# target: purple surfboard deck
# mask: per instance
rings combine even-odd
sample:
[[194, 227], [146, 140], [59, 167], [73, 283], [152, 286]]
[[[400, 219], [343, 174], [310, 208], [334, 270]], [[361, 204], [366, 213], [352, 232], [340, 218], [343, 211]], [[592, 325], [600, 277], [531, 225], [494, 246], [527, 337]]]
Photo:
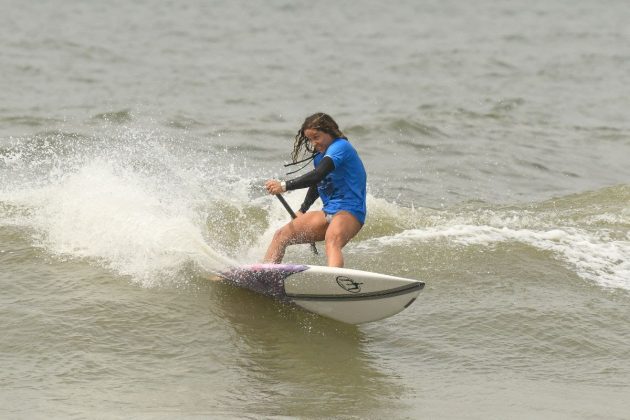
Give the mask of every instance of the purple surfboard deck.
[[236, 286], [248, 289], [261, 294], [273, 297], [277, 299], [286, 300], [286, 295], [284, 289], [284, 279], [293, 274], [304, 271], [309, 267], [304, 265], [282, 264], [254, 264], [235, 267], [221, 273], [221, 276], [228, 282]]

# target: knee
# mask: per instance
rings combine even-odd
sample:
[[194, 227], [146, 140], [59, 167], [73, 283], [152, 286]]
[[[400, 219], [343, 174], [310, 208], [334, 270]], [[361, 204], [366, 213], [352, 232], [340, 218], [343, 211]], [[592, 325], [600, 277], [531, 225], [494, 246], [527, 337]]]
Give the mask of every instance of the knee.
[[288, 245], [291, 241], [292, 236], [290, 231], [287, 226], [284, 226], [275, 231], [273, 239], [274, 241], [283, 245]]
[[342, 236], [342, 235], [337, 233], [333, 233], [333, 234], [328, 235], [327, 234], [325, 239], [326, 247], [338, 248], [342, 248], [345, 244], [346, 242]]
[[284, 228], [280, 228], [275, 231], [273, 238], [274, 241], [281, 242], [286, 239], [286, 235], [284, 231]]

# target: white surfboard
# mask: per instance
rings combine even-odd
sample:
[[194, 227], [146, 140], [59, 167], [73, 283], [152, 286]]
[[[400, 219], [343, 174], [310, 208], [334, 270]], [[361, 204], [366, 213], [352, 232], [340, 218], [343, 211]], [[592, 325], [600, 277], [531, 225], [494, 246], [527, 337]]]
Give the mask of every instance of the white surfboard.
[[332, 319], [351, 324], [359, 324], [379, 320], [396, 314], [412, 304], [424, 286], [424, 282], [415, 280], [352, 269], [305, 265], [279, 264], [257, 264], [236, 267], [221, 273], [220, 277], [230, 283], [274, 298], [293, 303], [307, 310]]

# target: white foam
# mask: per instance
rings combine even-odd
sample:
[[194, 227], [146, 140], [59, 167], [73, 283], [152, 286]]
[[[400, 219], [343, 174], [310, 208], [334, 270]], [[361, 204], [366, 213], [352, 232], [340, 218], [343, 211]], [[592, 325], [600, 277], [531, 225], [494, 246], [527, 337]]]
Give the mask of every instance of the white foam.
[[[170, 148], [173, 142], [155, 137], [154, 132], [137, 129], [121, 129], [114, 138], [100, 143], [76, 144], [68, 154], [62, 139], [44, 145], [28, 138], [13, 145], [14, 149], [4, 157], [6, 183], [0, 188], [0, 202], [12, 211], [2, 213], [2, 224], [23, 226], [34, 232], [35, 243], [51, 253], [70, 258], [88, 259], [148, 286], [175, 273], [191, 262], [208, 271], [216, 271], [234, 263], [217, 244], [208, 242], [204, 206], [209, 199], [208, 184], [212, 185], [213, 176], [225, 179], [229, 171], [200, 163], [197, 167], [190, 164], [191, 157], [177, 148]], [[225, 182], [216, 184], [227, 189]], [[217, 188], [219, 196], [226, 193]], [[211, 168], [203, 174], [200, 169]]]
[[595, 225], [604, 223], [607, 224], [621, 224], [630, 225], [630, 209], [625, 209], [619, 214], [615, 214], [607, 213], [595, 215], [585, 218], [584, 222], [590, 225]]
[[13, 194], [13, 202], [28, 206], [34, 209], [25, 224], [39, 232], [39, 244], [52, 253], [74, 257], [94, 259], [121, 274], [130, 276], [149, 286], [160, 273], [175, 271], [188, 261], [192, 260], [208, 270], [216, 270], [232, 263], [229, 259], [221, 255], [206, 244], [202, 235], [203, 223], [198, 214], [178, 200], [170, 200], [137, 174], [118, 167], [114, 163], [96, 159], [75, 173], [66, 175], [60, 182], [36, 189], [27, 190]]

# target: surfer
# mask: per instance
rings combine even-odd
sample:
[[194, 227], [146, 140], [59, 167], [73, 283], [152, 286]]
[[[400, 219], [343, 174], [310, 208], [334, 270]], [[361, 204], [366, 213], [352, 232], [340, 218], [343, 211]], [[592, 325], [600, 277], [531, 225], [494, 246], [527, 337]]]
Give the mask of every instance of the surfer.
[[[265, 183], [265, 187], [270, 194], [276, 195], [291, 190], [309, 188], [295, 219], [276, 231], [264, 257], [264, 262], [279, 264], [283, 259], [287, 245], [306, 243], [324, 240], [328, 266], [343, 267], [344, 263], [342, 249], [362, 228], [366, 215], [366, 174], [361, 158], [331, 116], [323, 113], [316, 113], [306, 118], [296, 136], [292, 156], [293, 165], [312, 160], [314, 164], [313, 170], [297, 178], [285, 181], [269, 180]], [[319, 211], [307, 211], [318, 197], [323, 201], [323, 208]], [[298, 160], [310, 154], [307, 159]]]

